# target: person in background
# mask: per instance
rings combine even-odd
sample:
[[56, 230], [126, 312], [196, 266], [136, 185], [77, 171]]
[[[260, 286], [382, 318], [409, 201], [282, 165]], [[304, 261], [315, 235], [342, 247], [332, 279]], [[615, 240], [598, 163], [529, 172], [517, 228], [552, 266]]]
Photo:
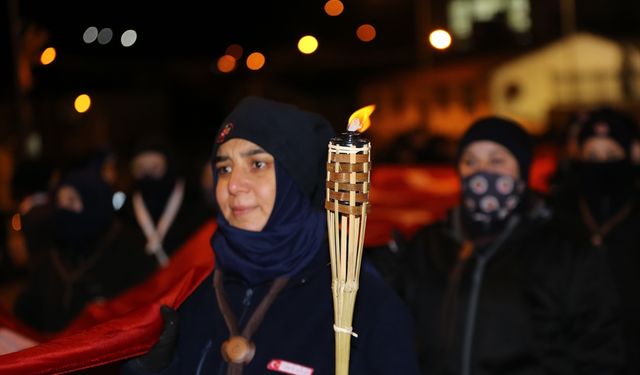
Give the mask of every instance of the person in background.
[[49, 164], [42, 160], [32, 159], [26, 159], [21, 161], [17, 164], [11, 181], [12, 185], [11, 187], [13, 199], [18, 206], [18, 210], [22, 215], [26, 214], [32, 209], [49, 203], [49, 197], [53, 176], [53, 169]]
[[629, 361], [628, 374], [640, 374], [640, 302], [637, 297], [640, 293], [640, 274], [636, 271], [640, 262], [640, 230], [640, 197], [638, 193], [634, 161], [634, 148], [638, 145], [637, 125], [627, 114], [610, 108], [600, 108], [590, 112], [579, 128], [576, 139], [576, 161], [572, 164], [571, 179], [561, 186], [550, 199], [555, 211], [555, 221], [578, 243], [593, 247], [605, 256], [621, 299], [622, 315], [624, 319], [624, 332]]
[[133, 189], [125, 204], [125, 214], [128, 218], [128, 224], [135, 228], [137, 233], [136, 238], [132, 240], [151, 258], [155, 261], [158, 267], [166, 267], [172, 254], [212, 216], [205, 206], [196, 188], [191, 188], [184, 177], [180, 175], [173, 155], [167, 143], [161, 139], [154, 137], [148, 137], [142, 139], [137, 146], [130, 163], [130, 173], [133, 180]]
[[[240, 101], [223, 122], [217, 133], [212, 152], [218, 228], [210, 240], [215, 256], [215, 269], [200, 285], [171, 318], [171, 310], [163, 309], [166, 327], [158, 342], [150, 352], [127, 363], [125, 370], [130, 373], [197, 374], [263, 374], [271, 371], [301, 374], [329, 374], [334, 372], [334, 319], [324, 198], [326, 174], [327, 145], [334, 132], [329, 123], [319, 115], [301, 110], [291, 105], [257, 97], [249, 97]], [[352, 328], [359, 336], [352, 338], [350, 374], [417, 374], [418, 370], [412, 339], [412, 323], [405, 306], [369, 264], [363, 264]]]
[[459, 142], [456, 163], [461, 185], [461, 204], [453, 209], [447, 218], [422, 228], [395, 252], [389, 250], [370, 255], [402, 297], [416, 318], [421, 367], [424, 374], [486, 375], [491, 374], [619, 374], [625, 361], [616, 295], [610, 276], [603, 264], [602, 254], [573, 244], [551, 221], [551, 212], [527, 186], [533, 151], [532, 141], [520, 125], [509, 119], [491, 116], [479, 119], [471, 125]]
[[51, 165], [41, 159], [24, 159], [17, 162], [11, 181], [11, 192], [14, 208], [11, 218], [10, 232], [11, 243], [9, 255], [15, 267], [26, 270], [36, 261], [34, 259], [41, 255], [49, 243], [51, 228], [49, 219], [50, 192], [54, 177], [54, 171]]
[[110, 186], [95, 168], [89, 167], [68, 172], [54, 189], [46, 220], [52, 228], [50, 236], [42, 232], [42, 243], [48, 244], [32, 264], [25, 287], [18, 296], [14, 308], [15, 315], [26, 324], [41, 332], [57, 332], [65, 328], [82, 310], [90, 302], [113, 297], [142, 280], [144, 258], [136, 256], [129, 246], [127, 228], [115, 217]]

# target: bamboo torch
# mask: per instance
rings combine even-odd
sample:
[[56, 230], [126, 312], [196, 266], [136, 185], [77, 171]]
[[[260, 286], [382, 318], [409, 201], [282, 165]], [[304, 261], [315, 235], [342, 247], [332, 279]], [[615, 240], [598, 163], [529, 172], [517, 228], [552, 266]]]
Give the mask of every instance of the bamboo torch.
[[352, 330], [352, 325], [354, 305], [359, 285], [359, 279], [367, 214], [369, 203], [370, 171], [371, 167], [370, 142], [360, 135], [370, 124], [369, 117], [375, 109], [375, 105], [369, 105], [353, 113], [349, 119], [347, 131], [330, 140], [328, 147], [326, 206], [327, 214], [329, 245], [332, 274], [332, 288], [334, 308], [334, 322], [336, 357], [336, 375], [346, 375], [349, 371], [349, 365], [351, 336], [358, 337]]

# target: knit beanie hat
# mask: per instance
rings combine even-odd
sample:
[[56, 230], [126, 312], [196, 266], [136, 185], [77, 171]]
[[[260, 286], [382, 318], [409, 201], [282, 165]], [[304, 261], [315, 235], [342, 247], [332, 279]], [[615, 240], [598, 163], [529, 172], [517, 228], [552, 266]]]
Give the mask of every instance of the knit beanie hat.
[[495, 116], [491, 116], [478, 119], [468, 129], [460, 140], [456, 156], [456, 165], [458, 165], [460, 158], [466, 147], [473, 142], [483, 140], [495, 142], [507, 148], [516, 159], [518, 163], [521, 178], [526, 182], [528, 177], [533, 154], [533, 144], [532, 140], [526, 131], [518, 124], [512, 120]]
[[610, 108], [600, 108], [589, 113], [587, 119], [583, 122], [580, 130], [578, 134], [578, 143], [581, 148], [588, 139], [595, 137], [600, 137], [604, 138], [608, 137], [617, 143], [625, 150], [627, 160], [631, 154], [632, 141], [636, 138], [636, 126], [632, 119], [622, 113]]
[[212, 165], [215, 165], [215, 158], [218, 147], [223, 143], [232, 138], [241, 138], [257, 144], [274, 157], [293, 179], [305, 196], [309, 197], [314, 206], [323, 207], [325, 188], [328, 143], [335, 133], [329, 122], [319, 114], [301, 110], [292, 105], [254, 96], [250, 96], [241, 100], [226, 118], [217, 132], [212, 152]]

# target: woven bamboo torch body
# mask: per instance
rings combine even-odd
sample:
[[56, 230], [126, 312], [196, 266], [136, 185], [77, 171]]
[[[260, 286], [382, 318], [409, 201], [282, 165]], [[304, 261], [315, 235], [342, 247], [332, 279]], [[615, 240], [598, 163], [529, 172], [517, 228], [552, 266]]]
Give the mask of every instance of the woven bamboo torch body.
[[329, 245], [332, 275], [332, 286], [334, 309], [334, 324], [336, 351], [336, 375], [348, 374], [351, 336], [358, 336], [352, 330], [352, 322], [355, 299], [358, 291], [360, 270], [369, 199], [370, 173], [371, 163], [369, 141], [360, 136], [359, 132], [349, 131], [331, 140], [329, 144], [327, 168], [327, 186], [325, 207], [327, 211]]

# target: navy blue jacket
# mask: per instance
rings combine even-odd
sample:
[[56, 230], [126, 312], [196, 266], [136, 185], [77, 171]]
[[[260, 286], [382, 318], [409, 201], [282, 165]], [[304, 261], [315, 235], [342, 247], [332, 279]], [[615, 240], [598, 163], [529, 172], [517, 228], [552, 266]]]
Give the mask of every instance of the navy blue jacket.
[[[314, 369], [313, 374], [333, 374], [335, 370], [334, 360], [335, 352], [333, 324], [334, 320], [330, 268], [327, 252], [317, 257], [313, 265], [296, 277], [292, 278], [273, 303], [252, 339], [256, 346], [255, 358], [244, 368], [244, 375], [270, 373], [266, 367], [274, 360], [282, 360]], [[413, 339], [413, 324], [407, 309], [393, 291], [379, 276], [374, 269], [363, 262], [354, 315], [353, 329], [360, 337], [351, 339], [350, 374], [419, 374]], [[227, 366], [221, 355], [220, 346], [230, 335], [218, 307], [213, 287], [213, 278], [210, 274], [179, 309], [179, 338], [173, 362], [162, 374], [225, 374]], [[225, 274], [224, 285], [231, 308], [236, 315], [240, 331], [269, 288], [270, 284], [248, 287], [240, 278]]]

